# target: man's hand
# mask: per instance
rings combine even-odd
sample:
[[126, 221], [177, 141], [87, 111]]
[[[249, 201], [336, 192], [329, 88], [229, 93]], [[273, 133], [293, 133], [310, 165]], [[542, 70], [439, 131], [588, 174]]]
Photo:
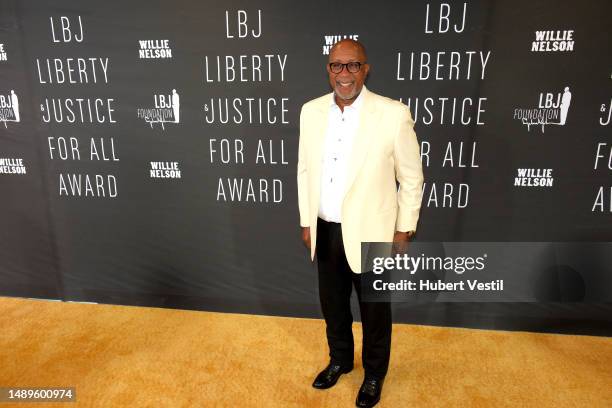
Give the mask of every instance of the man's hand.
[[302, 235], [302, 240], [305, 246], [310, 250], [311, 248], [311, 244], [310, 227], [302, 227], [302, 232], [301, 237]]
[[414, 231], [403, 232], [397, 231], [394, 233], [393, 244], [393, 257], [397, 254], [405, 254], [408, 248], [409, 242], [414, 234]]
[[397, 231], [394, 234], [393, 242], [405, 242], [410, 240], [414, 234], [414, 231], [403, 232]]

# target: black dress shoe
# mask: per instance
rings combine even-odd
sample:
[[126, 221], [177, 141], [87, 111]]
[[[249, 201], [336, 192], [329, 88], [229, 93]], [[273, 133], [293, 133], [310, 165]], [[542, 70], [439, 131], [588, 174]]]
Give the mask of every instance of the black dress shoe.
[[337, 380], [342, 374], [350, 372], [352, 369], [352, 367], [343, 367], [340, 365], [330, 363], [325, 369], [318, 374], [314, 381], [312, 385], [314, 388], [321, 389], [326, 389], [331, 387], [336, 384]]
[[381, 380], [370, 378], [366, 378], [363, 383], [359, 391], [356, 401], [356, 407], [372, 407], [376, 405], [379, 401], [381, 396], [382, 388], [384, 380], [382, 378]]

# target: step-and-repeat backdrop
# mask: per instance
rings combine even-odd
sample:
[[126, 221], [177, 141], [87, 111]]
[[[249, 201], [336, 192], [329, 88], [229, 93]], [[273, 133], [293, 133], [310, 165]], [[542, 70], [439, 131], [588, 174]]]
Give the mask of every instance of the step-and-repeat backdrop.
[[[611, 4], [606, 0], [577, 3], [569, 0], [461, 1], [223, 1], [45, 1], [1, 0], [0, 15], [0, 294], [7, 295], [85, 301], [319, 317], [316, 274], [299, 237], [296, 173], [300, 105], [329, 91], [325, 68], [331, 44], [342, 38], [356, 38], [366, 45], [371, 68], [368, 89], [408, 104], [415, 119], [425, 177], [421, 217], [417, 237], [418, 241], [549, 242], [605, 242], [612, 238], [612, 107]], [[564, 321], [577, 332], [581, 321], [595, 327], [611, 315], [610, 303], [555, 303], [561, 297], [520, 304], [395, 304], [395, 321], [545, 329], [549, 323]], [[563, 276], [589, 287], [583, 270], [553, 275], [563, 285]]]

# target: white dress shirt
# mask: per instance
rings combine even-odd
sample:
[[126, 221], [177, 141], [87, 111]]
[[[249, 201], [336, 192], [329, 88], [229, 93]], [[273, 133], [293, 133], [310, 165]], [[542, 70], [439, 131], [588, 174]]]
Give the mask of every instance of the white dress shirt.
[[359, 125], [359, 114], [363, 99], [361, 93], [351, 105], [345, 107], [343, 112], [335, 102], [334, 94], [332, 94], [330, 104], [329, 119], [324, 144], [321, 166], [320, 199], [318, 216], [327, 222], [341, 223], [341, 210], [346, 188], [346, 178], [349, 165], [349, 161], [354, 139]]

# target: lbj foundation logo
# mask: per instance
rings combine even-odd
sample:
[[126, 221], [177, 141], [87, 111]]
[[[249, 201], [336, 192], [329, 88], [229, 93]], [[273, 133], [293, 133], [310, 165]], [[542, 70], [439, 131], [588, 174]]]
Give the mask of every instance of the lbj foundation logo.
[[538, 107], [536, 108], [516, 108], [514, 111], [514, 119], [518, 120], [530, 130], [532, 126], [540, 126], [543, 134], [547, 125], [553, 125], [564, 126], [566, 123], [571, 102], [572, 94], [569, 87], [567, 85], [562, 92], [556, 94], [552, 93], [540, 93]]
[[11, 90], [9, 95], [0, 95], [0, 120], [4, 125], [7, 129], [7, 122], [20, 122], [19, 103], [18, 97], [14, 90]]
[[150, 108], [137, 108], [137, 114], [138, 118], [142, 119], [149, 124], [152, 129], [155, 123], [159, 123], [165, 131], [165, 123], [180, 123], [180, 97], [176, 89], [173, 89], [171, 94], [154, 94], [154, 106]]

